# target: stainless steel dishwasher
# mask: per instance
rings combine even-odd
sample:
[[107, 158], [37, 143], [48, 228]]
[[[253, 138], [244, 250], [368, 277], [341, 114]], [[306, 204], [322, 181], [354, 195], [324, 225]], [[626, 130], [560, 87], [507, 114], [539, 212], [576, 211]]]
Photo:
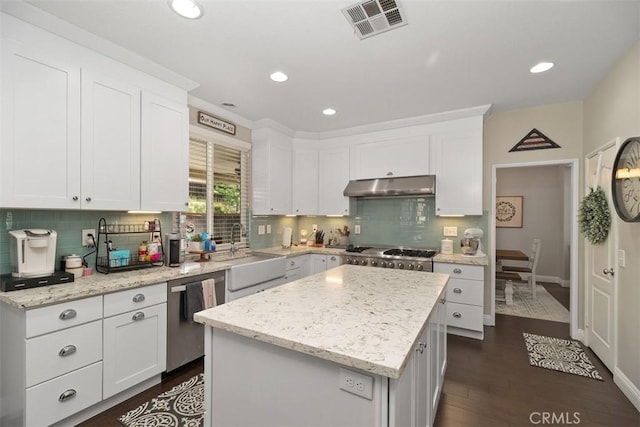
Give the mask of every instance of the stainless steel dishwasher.
[[191, 320], [184, 319], [182, 308], [187, 284], [199, 283], [207, 279], [214, 279], [216, 300], [218, 305], [225, 303], [225, 270], [218, 272], [196, 275], [169, 281], [167, 289], [167, 339], [166, 372], [169, 372], [204, 355], [204, 326]]

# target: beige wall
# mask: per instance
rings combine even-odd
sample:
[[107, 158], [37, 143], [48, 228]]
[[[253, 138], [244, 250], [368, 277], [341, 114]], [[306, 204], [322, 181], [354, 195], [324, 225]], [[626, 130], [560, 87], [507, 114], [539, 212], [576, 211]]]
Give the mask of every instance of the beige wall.
[[[623, 142], [627, 137], [640, 135], [640, 43], [637, 43], [592, 91], [584, 102], [584, 141], [585, 153], [592, 152], [615, 137], [620, 137]], [[626, 223], [620, 220], [613, 210], [613, 216], [618, 226], [619, 248], [626, 252], [626, 268], [617, 267], [618, 287], [617, 308], [617, 361], [616, 366], [634, 385], [636, 389], [640, 388], [640, 261], [640, 223]]]
[[[485, 120], [483, 160], [484, 164], [484, 183], [483, 204], [486, 210], [491, 212], [491, 196], [492, 166], [497, 165], [545, 161], [550, 160], [565, 160], [578, 159], [581, 176], [583, 151], [582, 145], [583, 137], [583, 107], [581, 101], [567, 103], [555, 104], [494, 113]], [[539, 131], [558, 144], [561, 148], [548, 149], [517, 152], [508, 151], [530, 132], [534, 127]], [[491, 289], [488, 285], [485, 289], [485, 314], [490, 314], [491, 300]], [[487, 272], [486, 283], [490, 283], [489, 268]], [[579, 316], [579, 327], [582, 323], [582, 317]]]

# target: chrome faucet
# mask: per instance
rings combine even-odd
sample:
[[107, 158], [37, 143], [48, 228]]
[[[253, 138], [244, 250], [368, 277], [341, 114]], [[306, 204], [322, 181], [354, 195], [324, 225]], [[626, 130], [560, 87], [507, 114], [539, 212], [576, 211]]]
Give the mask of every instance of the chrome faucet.
[[239, 236], [238, 243], [241, 243], [242, 231], [244, 229], [244, 225], [240, 223], [234, 223], [232, 226], [230, 236], [230, 250], [231, 256], [234, 256], [238, 249], [235, 244], [233, 239], [234, 233], [234, 229], [235, 229], [237, 225], [239, 229]]

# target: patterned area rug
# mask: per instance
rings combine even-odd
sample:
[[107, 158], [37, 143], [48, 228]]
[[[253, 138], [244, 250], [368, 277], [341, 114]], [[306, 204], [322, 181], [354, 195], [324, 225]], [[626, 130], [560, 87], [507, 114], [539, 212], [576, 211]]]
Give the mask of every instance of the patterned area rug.
[[152, 399], [118, 418], [119, 422], [128, 427], [199, 427], [203, 425], [204, 407], [204, 386], [203, 374], [199, 374]]
[[602, 381], [603, 379], [577, 341], [549, 337], [525, 333], [523, 333], [524, 338], [529, 357], [530, 364], [534, 366], [564, 372]]
[[533, 318], [568, 323], [570, 322], [570, 315], [568, 310], [561, 304], [539, 284], [536, 285], [536, 298], [533, 297], [527, 283], [514, 282], [513, 305], [507, 305], [503, 302], [496, 302], [496, 313], [516, 316]]

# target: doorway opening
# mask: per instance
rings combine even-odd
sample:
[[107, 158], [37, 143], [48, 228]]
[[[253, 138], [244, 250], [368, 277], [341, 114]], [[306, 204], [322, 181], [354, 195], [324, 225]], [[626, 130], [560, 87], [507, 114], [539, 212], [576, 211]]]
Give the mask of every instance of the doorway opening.
[[[496, 273], [498, 265], [495, 253], [496, 249], [520, 249], [528, 255], [531, 251], [531, 242], [536, 238], [541, 240], [540, 258], [537, 266], [536, 283], [547, 281], [569, 286], [569, 316], [570, 333], [573, 338], [581, 338], [577, 320], [578, 306], [578, 228], [576, 218], [578, 207], [579, 182], [578, 167], [578, 159], [561, 160], [492, 165], [491, 208], [489, 230], [489, 241], [491, 249], [490, 257], [491, 305], [490, 325], [495, 325], [496, 302]], [[527, 193], [527, 197], [522, 197], [522, 209], [529, 218], [523, 218], [522, 229], [517, 222], [514, 228], [498, 228], [496, 203], [499, 196], [523, 196], [523, 194], [504, 194], [512, 191]], [[555, 185], [562, 186], [545, 192], [543, 186], [549, 184], [534, 178], [541, 175], [555, 179]], [[547, 201], [537, 194], [538, 190], [547, 197]], [[516, 177], [520, 180], [519, 187], [513, 184]], [[505, 181], [510, 185], [499, 185], [499, 179]], [[555, 223], [555, 230], [549, 226], [551, 222]], [[545, 275], [545, 269], [554, 273]], [[558, 289], [559, 293], [563, 293], [563, 289]], [[526, 282], [522, 285], [527, 288]]]

